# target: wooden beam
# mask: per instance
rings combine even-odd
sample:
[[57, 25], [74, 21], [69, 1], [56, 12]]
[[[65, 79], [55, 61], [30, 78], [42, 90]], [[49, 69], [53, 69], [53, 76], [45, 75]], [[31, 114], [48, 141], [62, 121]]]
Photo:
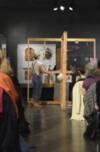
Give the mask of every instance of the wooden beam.
[[[28, 41], [29, 43], [34, 42], [61, 42], [61, 38], [28, 38]], [[97, 39], [93, 38], [69, 38], [65, 40], [68, 42], [76, 42], [74, 41], [79, 42], [93, 42]]]
[[93, 57], [96, 58], [96, 39], [93, 44]]
[[66, 63], [67, 59], [67, 54], [66, 56], [67, 52], [67, 45], [66, 41], [67, 37], [67, 32], [64, 32], [62, 37], [61, 46], [61, 72], [63, 76], [63, 78], [60, 84], [60, 100], [61, 108], [64, 109], [66, 108], [66, 73], [67, 61]]
[[[29, 78], [30, 74], [29, 73], [29, 67], [30, 69], [29, 64], [29, 59], [28, 61], [28, 66], [27, 70], [28, 74], [27, 85], [27, 102], [29, 103], [30, 98], [29, 95], [30, 91], [29, 88], [30, 90], [30, 85], [29, 80], [30, 82]], [[28, 39], [28, 47], [29, 49], [29, 45], [30, 41]]]
[[95, 38], [69, 38], [65, 41], [72, 42], [94, 42], [95, 40]]
[[28, 40], [30, 43], [33, 42], [61, 42], [61, 39], [59, 38], [28, 38]]
[[[53, 71], [49, 71], [53, 74], [57, 74], [61, 73], [61, 70], [57, 70]], [[72, 74], [74, 72], [70, 71], [66, 71], [66, 74]]]

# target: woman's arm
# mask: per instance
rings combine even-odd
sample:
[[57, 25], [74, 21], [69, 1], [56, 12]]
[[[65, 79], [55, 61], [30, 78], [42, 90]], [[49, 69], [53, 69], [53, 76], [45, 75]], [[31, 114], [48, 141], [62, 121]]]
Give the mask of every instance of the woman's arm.
[[49, 71], [47, 71], [43, 65], [40, 65], [40, 73], [46, 74], [50, 75], [52, 73]]

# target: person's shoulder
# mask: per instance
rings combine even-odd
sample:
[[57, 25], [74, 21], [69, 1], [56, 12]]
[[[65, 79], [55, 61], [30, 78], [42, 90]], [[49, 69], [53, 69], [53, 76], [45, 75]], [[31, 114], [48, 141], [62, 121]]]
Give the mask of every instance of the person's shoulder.
[[83, 83], [83, 80], [79, 80], [81, 81], [77, 81], [75, 84], [76, 86], [80, 86], [81, 85], [82, 87]]
[[84, 81], [85, 82], [89, 82], [94, 80], [95, 78], [96, 77], [88, 76], [90, 77], [86, 77]]
[[43, 63], [39, 60], [37, 60], [37, 62], [39, 65], [43, 65]]

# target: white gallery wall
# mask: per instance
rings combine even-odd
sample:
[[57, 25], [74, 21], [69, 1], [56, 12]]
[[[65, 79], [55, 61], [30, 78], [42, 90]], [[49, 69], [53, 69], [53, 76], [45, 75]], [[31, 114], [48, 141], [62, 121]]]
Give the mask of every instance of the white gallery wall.
[[[50, 59], [44, 59], [43, 56], [45, 49], [44, 45], [42, 44], [31, 44], [28, 46], [28, 44], [18, 44], [17, 47], [17, 74], [19, 82], [19, 83], [24, 84], [26, 84], [28, 80], [27, 81], [26, 75], [28, 68], [30, 68], [32, 64], [32, 60], [29, 61], [25, 59], [25, 52], [28, 47], [31, 48], [35, 51], [35, 52], [40, 54], [40, 59], [44, 65], [47, 70], [50, 66], [51, 70], [56, 66], [56, 44], [48, 44], [47, 43], [46, 48], [49, 48], [51, 50], [52, 56]], [[43, 80], [44, 82], [44, 77]], [[31, 79], [30, 82], [31, 84]]]

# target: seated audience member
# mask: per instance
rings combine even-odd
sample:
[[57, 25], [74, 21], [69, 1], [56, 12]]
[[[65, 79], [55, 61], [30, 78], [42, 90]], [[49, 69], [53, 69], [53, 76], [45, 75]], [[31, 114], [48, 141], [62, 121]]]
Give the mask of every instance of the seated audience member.
[[72, 100], [73, 98], [72, 103], [72, 114], [71, 119], [78, 120], [84, 120], [83, 114], [84, 116], [84, 111], [83, 96], [83, 92], [81, 91], [83, 91], [82, 87], [83, 83], [83, 81], [85, 78], [83, 70], [84, 71], [83, 69], [81, 74], [81, 70], [80, 73], [80, 79], [78, 79], [78, 80], [75, 84], [73, 88], [72, 95]]
[[85, 80], [85, 70], [84, 69], [80, 69], [78, 72], [78, 76], [76, 76], [76, 83], [78, 81]]
[[100, 81], [96, 81], [98, 82], [92, 84], [87, 91], [84, 97], [84, 116], [87, 122], [86, 130], [84, 134], [84, 138], [85, 137], [92, 139], [93, 139], [99, 135], [100, 137]]
[[84, 94], [85, 94], [87, 90], [88, 90], [91, 85], [99, 80], [100, 80], [100, 71], [97, 71], [97, 70], [96, 66], [90, 63], [89, 62], [86, 66], [86, 75], [85, 73], [86, 77], [86, 78], [83, 83], [83, 90]]
[[19, 97], [17, 103], [19, 114], [19, 120], [18, 118], [19, 128], [20, 134], [23, 136], [27, 136], [29, 134], [30, 130], [28, 125], [30, 124], [26, 121], [26, 119], [24, 113], [24, 101], [21, 88], [20, 89], [20, 85], [17, 79], [14, 75], [14, 73], [10, 63], [8, 59], [6, 58], [5, 57], [2, 61], [0, 68], [1, 71], [9, 76], [10, 76], [12, 82], [17, 93]]
[[[100, 64], [99, 64], [100, 62], [97, 63], [97, 69], [96, 67], [92, 65], [92, 68], [89, 64], [87, 71], [87, 77], [85, 81], [84, 80], [83, 88], [85, 88], [84, 99], [84, 116], [87, 121], [88, 125], [87, 124], [86, 130], [84, 134], [84, 136], [89, 138], [92, 139], [96, 137], [98, 133], [97, 134], [98, 126], [100, 125], [100, 116], [99, 112], [100, 106], [99, 101], [100, 97], [99, 99], [100, 93], [100, 72], [99, 67], [100, 69]], [[99, 128], [100, 131], [100, 126]], [[97, 124], [99, 123], [99, 125]]]
[[0, 152], [20, 152], [19, 138], [18, 127], [18, 120], [19, 116], [17, 104], [18, 95], [11, 80], [9, 76], [0, 70]]
[[[14, 84], [11, 78], [12, 69], [8, 59], [7, 60], [6, 58], [2, 60], [0, 67], [0, 152], [23, 152], [30, 151], [30, 147], [27, 145], [22, 137], [23, 133], [21, 132], [23, 131], [19, 129], [21, 128], [22, 126], [24, 131], [25, 124], [24, 126], [21, 125], [20, 127], [20, 122], [24, 120], [25, 121], [23, 117], [24, 117], [24, 114], [21, 108], [20, 103], [21, 102], [20, 95], [19, 91], [16, 89], [15, 82]], [[36, 150], [36, 148], [35, 146], [31, 146], [34, 147], [31, 149]]]

